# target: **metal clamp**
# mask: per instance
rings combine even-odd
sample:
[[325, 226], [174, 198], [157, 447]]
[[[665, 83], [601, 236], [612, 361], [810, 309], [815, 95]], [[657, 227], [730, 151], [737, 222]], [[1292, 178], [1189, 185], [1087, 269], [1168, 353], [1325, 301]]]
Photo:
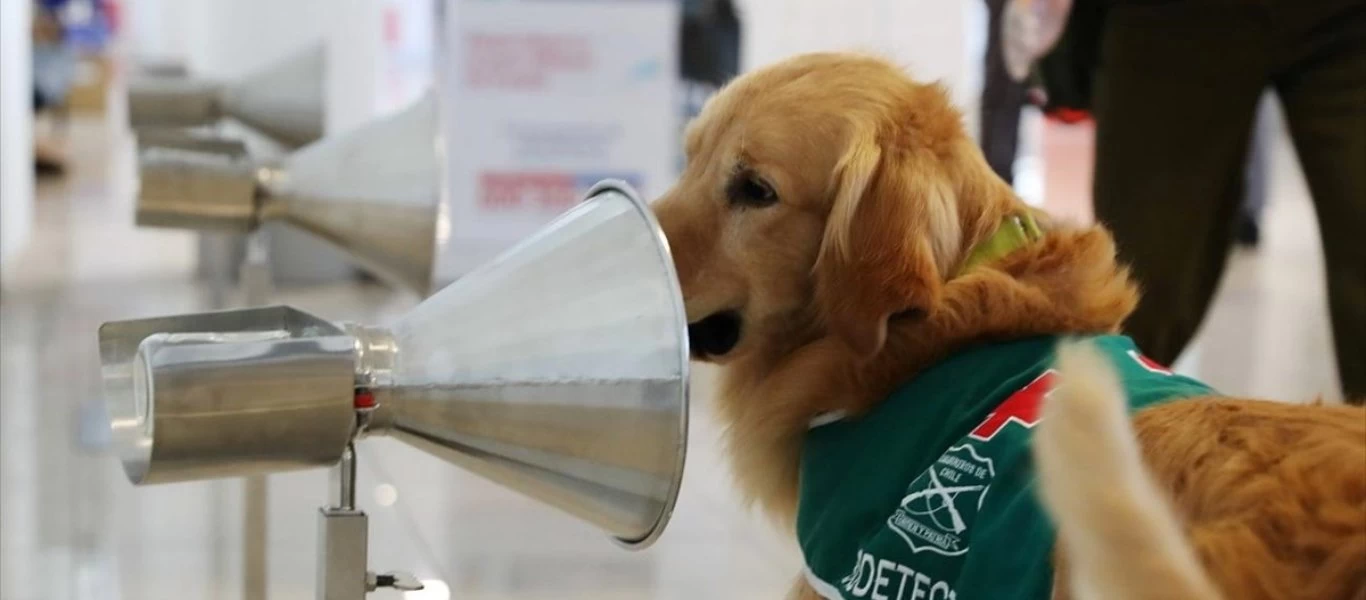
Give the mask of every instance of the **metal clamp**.
[[321, 600], [363, 600], [366, 594], [381, 588], [389, 588], [404, 591], [415, 591], [423, 589], [421, 582], [411, 574], [402, 572], [375, 573], [368, 570], [368, 516], [356, 507], [355, 496], [357, 471], [354, 445], [348, 444], [340, 462], [333, 470], [333, 489], [329, 505], [320, 509], [319, 532], [320, 561], [317, 576], [316, 599]]

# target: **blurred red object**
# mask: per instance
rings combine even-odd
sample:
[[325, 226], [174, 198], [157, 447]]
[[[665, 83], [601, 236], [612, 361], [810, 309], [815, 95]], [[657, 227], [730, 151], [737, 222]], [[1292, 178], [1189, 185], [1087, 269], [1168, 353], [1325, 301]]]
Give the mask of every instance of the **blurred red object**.
[[401, 17], [396, 6], [389, 5], [385, 7], [383, 15], [383, 38], [386, 45], [392, 48], [399, 46], [403, 36]]
[[1074, 124], [1093, 121], [1093, 119], [1089, 111], [1077, 109], [1065, 108], [1057, 108], [1045, 111], [1044, 116], [1050, 120], [1066, 124]]
[[101, 11], [103, 13], [106, 27], [110, 35], [117, 35], [121, 28], [121, 3], [117, 0], [102, 0], [99, 2]]

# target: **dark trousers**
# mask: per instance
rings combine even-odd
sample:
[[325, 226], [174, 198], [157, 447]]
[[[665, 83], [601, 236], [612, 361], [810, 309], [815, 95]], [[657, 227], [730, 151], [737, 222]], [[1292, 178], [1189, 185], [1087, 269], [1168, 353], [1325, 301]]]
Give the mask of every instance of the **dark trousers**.
[[1021, 114], [1027, 99], [1027, 89], [1025, 85], [1011, 79], [1006, 69], [1002, 49], [1001, 33], [1003, 16], [1006, 0], [986, 0], [989, 15], [986, 53], [984, 59], [984, 83], [980, 104], [981, 147], [989, 165], [997, 175], [1009, 183], [1013, 183], [1013, 167], [1017, 154]]
[[[1280, 99], [1293, 142], [1310, 189], [1321, 230], [1335, 348], [1344, 390], [1349, 398], [1366, 398], [1366, 3], [1359, 0], [1162, 0], [1146, 2], [1114, 2], [1104, 30], [1095, 112], [1097, 127], [1094, 194], [1097, 217], [1114, 231], [1122, 259], [1131, 264], [1145, 295], [1126, 329], [1152, 358], [1170, 363], [1183, 350], [1202, 321], [1221, 276], [1243, 199], [1243, 168], [1259, 96], [1269, 86]], [[1287, 363], [1309, 359], [1302, 355], [1286, 354]]]

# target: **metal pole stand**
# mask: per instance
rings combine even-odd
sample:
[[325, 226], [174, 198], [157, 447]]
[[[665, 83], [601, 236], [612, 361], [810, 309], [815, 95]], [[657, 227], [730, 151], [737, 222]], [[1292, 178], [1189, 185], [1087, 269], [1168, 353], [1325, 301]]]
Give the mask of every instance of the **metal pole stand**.
[[321, 556], [319, 562], [316, 598], [320, 600], [363, 600], [367, 593], [380, 588], [390, 588], [403, 591], [423, 590], [423, 585], [411, 574], [398, 572], [377, 574], [367, 570], [368, 535], [368, 518], [365, 513], [355, 507], [356, 465], [354, 445], [348, 445], [339, 464], [333, 471], [333, 491], [328, 506], [319, 509], [319, 548]]
[[[266, 600], [268, 593], [268, 525], [269, 483], [266, 476], [258, 475], [245, 478], [243, 486], [243, 595], [246, 600]], [[242, 305], [246, 307], [260, 307], [267, 304], [272, 293], [272, 287], [268, 237], [265, 231], [257, 230], [246, 237], [245, 255], [239, 269], [239, 283], [242, 293]]]

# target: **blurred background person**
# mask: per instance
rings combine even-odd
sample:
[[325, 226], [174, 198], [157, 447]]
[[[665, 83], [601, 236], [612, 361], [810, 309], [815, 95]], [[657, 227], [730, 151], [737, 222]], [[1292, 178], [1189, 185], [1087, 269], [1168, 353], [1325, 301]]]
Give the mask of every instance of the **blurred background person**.
[[33, 106], [37, 124], [49, 126], [35, 131], [34, 154], [36, 171], [41, 175], [57, 175], [64, 171], [66, 162], [64, 151], [53, 127], [55, 121], [65, 118], [67, 96], [74, 80], [77, 58], [73, 48], [66, 43], [65, 29], [58, 12], [65, 3], [59, 0], [46, 0], [33, 3], [32, 43]]
[[[682, 0], [679, 39], [679, 70], [682, 105], [681, 127], [699, 114], [706, 101], [721, 87], [740, 72], [741, 23], [734, 4], [729, 0]], [[683, 169], [684, 158], [680, 142], [676, 151], [678, 168]]]
[[995, 173], [1008, 183], [1014, 184], [1014, 164], [1017, 157], [1019, 143], [1021, 114], [1027, 102], [1028, 88], [1026, 83], [1018, 81], [1010, 74], [1006, 64], [1002, 32], [1008, 0], [985, 0], [988, 11], [986, 45], [983, 64], [983, 87], [980, 102], [980, 144], [988, 163]]
[[1366, 6], [1358, 0], [1341, 0], [1301, 3], [1280, 0], [1260, 3], [1191, 0], [1165, 3], [1117, 2], [1109, 5], [1103, 29], [1095, 102], [1096, 135], [1094, 197], [1096, 216], [1114, 231], [1122, 258], [1131, 264], [1144, 289], [1144, 299], [1126, 328], [1156, 361], [1175, 361], [1200, 326], [1220, 280], [1245, 199], [1243, 167], [1260, 96], [1270, 86], [1280, 99], [1293, 143], [1308, 182], [1322, 236], [1334, 343], [1342, 386], [1347, 398], [1366, 399], [1366, 248], [1359, 236], [1366, 218]]
[[740, 69], [740, 59], [741, 25], [734, 4], [729, 0], [682, 0], [682, 11], [680, 29], [680, 75], [684, 80], [713, 90], [723, 85], [738, 74]]

